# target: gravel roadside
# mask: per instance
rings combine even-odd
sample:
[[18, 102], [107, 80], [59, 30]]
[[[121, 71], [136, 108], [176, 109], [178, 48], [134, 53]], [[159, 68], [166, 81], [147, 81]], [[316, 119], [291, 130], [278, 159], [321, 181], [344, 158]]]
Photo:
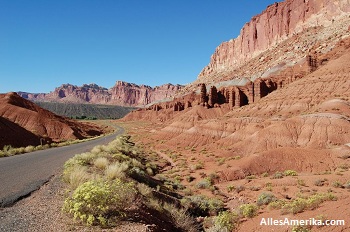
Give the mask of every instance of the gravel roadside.
[[0, 232], [26, 232], [55, 231], [59, 232], [70, 231], [121, 231], [125, 232], [130, 231], [147, 231], [146, 225], [137, 223], [122, 223], [119, 228], [109, 229], [102, 229], [98, 227], [85, 227], [73, 222], [74, 221], [62, 212], [61, 209], [64, 201], [65, 191], [64, 183], [61, 180], [61, 174], [59, 173], [53, 176], [51, 180], [45, 184], [38, 190], [34, 192], [28, 197], [7, 208], [0, 208]]

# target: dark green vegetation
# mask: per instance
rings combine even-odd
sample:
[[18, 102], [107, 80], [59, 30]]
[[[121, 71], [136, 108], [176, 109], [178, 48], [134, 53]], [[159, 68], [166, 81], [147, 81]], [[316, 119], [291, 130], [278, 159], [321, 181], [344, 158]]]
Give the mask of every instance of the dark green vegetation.
[[127, 107], [112, 105], [88, 104], [68, 103], [46, 102], [34, 102], [39, 106], [52, 112], [59, 115], [69, 117], [75, 119], [85, 119], [89, 120], [100, 119], [118, 119], [123, 117], [131, 111], [136, 108], [131, 107]]

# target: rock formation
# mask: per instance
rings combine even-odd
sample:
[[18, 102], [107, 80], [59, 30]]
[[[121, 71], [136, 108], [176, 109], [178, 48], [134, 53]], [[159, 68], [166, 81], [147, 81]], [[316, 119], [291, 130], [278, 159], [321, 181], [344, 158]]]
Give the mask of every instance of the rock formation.
[[207, 93], [206, 86], [203, 82], [201, 85], [200, 83], [200, 103], [204, 105], [207, 101]]
[[[209, 64], [201, 72], [198, 77], [198, 82], [237, 78], [241, 75], [248, 75], [252, 76], [256, 74], [261, 75], [269, 68], [279, 65], [284, 61], [287, 63], [298, 61], [307, 55], [307, 51], [313, 45], [318, 46], [319, 51], [340, 39], [339, 35], [349, 34], [348, 26], [350, 25], [348, 15], [350, 11], [350, 2], [347, 0], [287, 0], [285, 1], [271, 5], [259, 15], [253, 17], [250, 22], [245, 24], [237, 38], [223, 43], [218, 46], [212, 56]], [[283, 45], [290, 42], [288, 46]], [[254, 59], [254, 63], [250, 63]]]
[[217, 88], [214, 86], [213, 85], [210, 89], [208, 100], [208, 105], [211, 107], [215, 106], [213, 105], [217, 103], [218, 103], [218, 95]]
[[21, 92], [17, 93], [22, 97], [32, 101], [46, 101], [59, 102], [82, 103], [107, 104], [111, 104], [125, 106], [144, 106], [153, 102], [163, 100], [163, 99], [172, 97], [176, 92], [183, 87], [179, 85], [166, 84], [152, 88], [152, 87], [144, 85], [138, 85], [121, 81], [117, 81], [113, 87], [109, 89], [94, 84], [84, 85], [79, 87], [71, 84], [64, 84], [47, 94], [42, 93], [36, 94]]
[[5, 145], [19, 146], [38, 145], [42, 142], [46, 143], [77, 139], [81, 139], [102, 134], [102, 129], [94, 125], [81, 123], [67, 118], [56, 115], [19, 96], [17, 93], [8, 93], [6, 94], [0, 94], [0, 128], [1, 132], [0, 139], [0, 149]]

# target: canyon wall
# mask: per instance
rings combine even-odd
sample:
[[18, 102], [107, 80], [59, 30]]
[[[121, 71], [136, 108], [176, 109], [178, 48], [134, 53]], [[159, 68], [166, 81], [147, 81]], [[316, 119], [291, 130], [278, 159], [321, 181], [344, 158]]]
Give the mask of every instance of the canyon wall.
[[344, 17], [348, 17], [350, 10], [350, 0], [288, 0], [268, 6], [266, 10], [251, 19], [251, 21], [245, 24], [237, 38], [223, 43], [218, 46], [212, 56], [209, 64], [201, 72], [198, 77], [199, 80], [204, 79], [214, 79], [223, 72], [237, 68], [243, 65], [248, 61], [270, 48], [276, 46], [286, 40], [294, 36], [298, 33], [306, 31], [307, 28], [320, 27], [329, 27], [339, 19]]
[[60, 102], [79, 103], [108, 104], [127, 106], [143, 106], [156, 101], [159, 101], [165, 98], [169, 98], [183, 87], [179, 85], [166, 84], [152, 88], [152, 87], [145, 85], [138, 85], [121, 81], [117, 81], [113, 87], [109, 89], [93, 84], [78, 86], [69, 84], [65, 84], [58, 87], [53, 91], [49, 93], [39, 93], [37, 94], [22, 92], [17, 93], [24, 98], [33, 101], [43, 101]]

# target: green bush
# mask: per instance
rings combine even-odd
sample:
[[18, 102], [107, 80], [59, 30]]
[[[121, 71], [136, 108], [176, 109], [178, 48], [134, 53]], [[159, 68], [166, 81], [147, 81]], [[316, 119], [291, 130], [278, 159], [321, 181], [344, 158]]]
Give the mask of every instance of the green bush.
[[325, 201], [332, 201], [338, 199], [331, 193], [319, 193], [311, 196], [307, 198], [300, 198], [302, 197], [297, 198], [291, 202], [289, 203], [284, 204], [282, 208], [282, 213], [289, 213], [296, 214], [305, 211], [306, 209], [310, 209], [311, 210], [315, 209], [320, 206], [319, 205]]
[[218, 214], [219, 215], [215, 217], [214, 222], [215, 228], [218, 228], [218, 231], [232, 231], [236, 226], [239, 220], [239, 216], [235, 213], [227, 211], [223, 211]]
[[252, 204], [244, 204], [239, 207], [239, 208], [241, 215], [242, 215], [247, 218], [251, 218], [257, 215], [258, 213], [258, 207], [256, 205]]
[[114, 216], [124, 216], [125, 208], [131, 205], [135, 197], [136, 192], [132, 183], [124, 183], [117, 179], [112, 182], [108, 182], [95, 180], [86, 182], [79, 186], [70, 197], [65, 200], [63, 210], [69, 214], [73, 215], [74, 219], [80, 220], [88, 225], [100, 224], [101, 225], [107, 225], [109, 217]]
[[297, 176], [298, 174], [296, 171], [292, 170], [285, 170], [284, 173], [285, 176]]

